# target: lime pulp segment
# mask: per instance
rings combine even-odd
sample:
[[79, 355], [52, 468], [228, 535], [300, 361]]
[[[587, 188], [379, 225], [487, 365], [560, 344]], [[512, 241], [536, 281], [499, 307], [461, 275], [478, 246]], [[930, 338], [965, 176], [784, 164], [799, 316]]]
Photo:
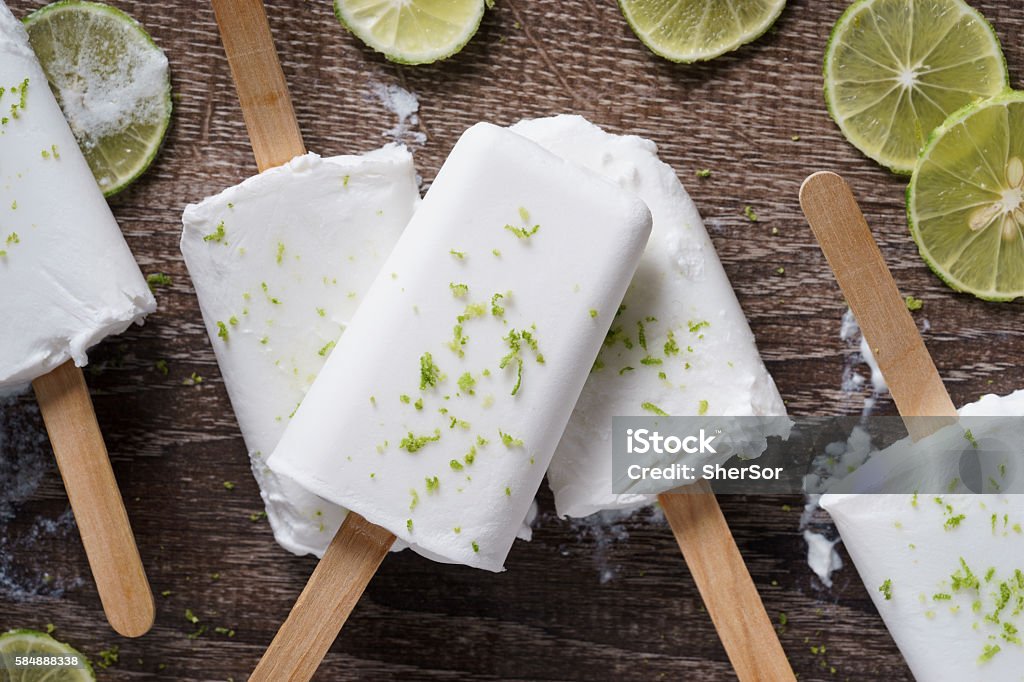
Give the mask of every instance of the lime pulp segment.
[[[70, 646], [56, 640], [46, 633], [32, 630], [21, 629], [10, 631], [0, 636], [0, 682], [95, 682], [95, 676], [92, 668], [85, 656]], [[42, 658], [42, 665], [15, 665], [19, 657]], [[71, 659], [78, 661], [78, 665], [49, 665], [47, 659], [55, 663], [66, 663]]]
[[987, 300], [1010, 300], [1024, 295], [1024, 93], [1008, 92], [989, 100], [969, 106], [956, 113], [938, 129], [923, 151], [907, 191], [910, 229], [923, 258], [936, 273], [953, 288]]
[[785, 6], [785, 0], [619, 0], [620, 9], [634, 32], [655, 54], [676, 62], [692, 62], [713, 59], [761, 36], [776, 20]]
[[334, 9], [338, 20], [350, 31], [371, 48], [382, 53], [390, 61], [407, 64], [425, 64], [449, 57], [460, 51], [477, 31], [485, 11], [486, 0], [335, 0]]
[[899, 173], [910, 173], [930, 132], [954, 112], [972, 101], [996, 95], [1007, 87], [1008, 79], [1004, 60], [997, 37], [984, 18], [962, 0], [860, 0], [849, 7], [835, 25], [826, 52], [824, 64], [825, 96], [829, 111], [847, 139], [867, 156]]
[[51, 4], [30, 14], [24, 21], [31, 43], [76, 139], [100, 187], [106, 196], [116, 194], [143, 173], [155, 158], [169, 126], [172, 107], [168, 60], [139, 23], [116, 8], [100, 3], [71, 0]]

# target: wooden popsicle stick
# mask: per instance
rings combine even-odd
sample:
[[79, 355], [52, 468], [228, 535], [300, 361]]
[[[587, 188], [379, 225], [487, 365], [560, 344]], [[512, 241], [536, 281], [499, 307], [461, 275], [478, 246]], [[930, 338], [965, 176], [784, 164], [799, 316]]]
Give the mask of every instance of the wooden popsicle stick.
[[709, 483], [702, 481], [687, 486], [685, 493], [660, 494], [658, 498], [675, 537], [738, 678], [742, 682], [785, 682], [795, 678], [773, 625], [765, 609]]
[[213, 0], [212, 3], [222, 41], [239, 97], [240, 104], [259, 171], [280, 165], [306, 152], [284, 76], [273, 41], [262, 0]]
[[249, 680], [256, 682], [305, 681], [311, 679], [374, 574], [396, 539], [389, 531], [370, 523], [354, 512], [350, 512], [308, 581], [286, 620], [277, 633]]
[[801, 186], [800, 202], [807, 219], [885, 378], [891, 394], [912, 438], [918, 440], [955, 421], [957, 413], [905, 303], [849, 187], [841, 177], [831, 172], [819, 172], [808, 177]]
[[[367, 521], [355, 513], [349, 513], [328, 547], [291, 611], [249, 679], [269, 682], [310, 680], [396, 538], [392, 533]], [[259, 171], [283, 164], [306, 151], [272, 37], [262, 0], [211, 0]]]
[[68, 360], [50, 372], [34, 380], [33, 386], [107, 620], [115, 631], [126, 637], [139, 637], [152, 627], [155, 617], [155, 602], [141, 560], [81, 369]]

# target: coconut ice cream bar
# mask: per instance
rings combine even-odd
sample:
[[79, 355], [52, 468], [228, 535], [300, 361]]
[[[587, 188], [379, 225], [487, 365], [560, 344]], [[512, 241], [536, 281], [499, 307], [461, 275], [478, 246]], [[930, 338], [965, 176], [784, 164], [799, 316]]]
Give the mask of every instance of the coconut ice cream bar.
[[120, 333], [155, 309], [155, 301], [111, 213], [51, 91], [22, 26], [0, 0], [0, 305], [6, 322], [0, 326], [0, 394], [20, 389], [72, 358], [78, 367], [87, 364], [86, 350], [109, 335]]
[[419, 196], [411, 154], [402, 147], [390, 145], [364, 155], [323, 158], [311, 153], [264, 172], [184, 210], [181, 249], [195, 287], [202, 313], [277, 541], [290, 552], [322, 554], [344, 518], [345, 511], [268, 470], [265, 462], [387, 257], [418, 204]]
[[786, 415], [784, 404], [757, 350], [755, 340], [697, 210], [673, 170], [658, 158], [655, 143], [638, 137], [609, 134], [576, 115], [522, 121], [511, 129], [568, 160], [593, 170], [625, 190], [637, 194], [649, 207], [653, 216], [653, 233], [633, 280], [616, 315], [547, 473], [559, 516], [583, 517], [602, 510], [652, 504], [654, 495], [613, 494], [611, 478], [611, 417], [629, 415]]
[[[1024, 656], [1021, 634], [1024, 626], [1024, 494], [971, 495], [967, 494], [918, 495], [898, 494], [826, 494], [820, 504], [830, 513], [869, 593], [917, 680], [964, 679], [994, 682], [1019, 678]], [[1024, 416], [1024, 390], [1005, 396], [988, 395], [958, 411], [963, 416]], [[884, 451], [872, 455], [872, 459], [886, 457]]]
[[533, 498], [646, 243], [650, 230], [650, 213], [640, 200], [509, 130], [479, 123], [462, 136], [267, 462], [272, 471], [386, 529], [428, 558], [499, 571]]

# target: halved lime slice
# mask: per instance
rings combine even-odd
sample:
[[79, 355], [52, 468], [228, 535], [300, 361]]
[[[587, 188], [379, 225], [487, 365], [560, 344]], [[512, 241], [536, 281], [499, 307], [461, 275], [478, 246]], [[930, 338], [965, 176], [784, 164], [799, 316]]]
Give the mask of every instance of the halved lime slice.
[[951, 287], [986, 300], [1005, 301], [1024, 295], [1024, 92], [1009, 92], [967, 107], [952, 116], [936, 130], [923, 151], [907, 191], [907, 209], [911, 232], [925, 261]]
[[620, 9], [637, 37], [656, 54], [672, 61], [687, 63], [712, 59], [754, 40], [762, 35], [776, 20], [785, 6], [785, 0], [619, 0]]
[[[72, 647], [56, 640], [46, 633], [25, 629], [18, 629], [0, 635], [0, 682], [96, 682], [94, 672], [86, 657]], [[29, 665], [19, 664], [19, 659], [30, 658]]]
[[112, 196], [126, 187], [147, 169], [157, 154], [169, 125], [172, 108], [168, 59], [138, 22], [119, 10], [100, 3], [68, 0], [48, 5], [30, 14], [24, 21], [33, 48], [84, 155], [105, 196]]
[[955, 111], [973, 101], [998, 94], [1008, 86], [1006, 66], [997, 37], [985, 19], [962, 0], [858, 0], [845, 11], [833, 29], [824, 60], [825, 97], [830, 114], [848, 141], [874, 160], [898, 173], [910, 174], [929, 133]]
[[335, 0], [334, 8], [338, 21], [371, 48], [382, 53], [390, 61], [406, 64], [425, 64], [449, 57], [460, 51], [478, 30], [486, 5], [492, 4], [493, 0]]

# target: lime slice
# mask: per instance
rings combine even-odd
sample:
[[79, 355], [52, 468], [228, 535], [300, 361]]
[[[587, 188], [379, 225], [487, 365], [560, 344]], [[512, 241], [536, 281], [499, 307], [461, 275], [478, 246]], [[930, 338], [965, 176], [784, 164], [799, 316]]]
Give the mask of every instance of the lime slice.
[[335, 0], [334, 8], [338, 21], [371, 48], [382, 53], [390, 61], [406, 64], [424, 64], [447, 58], [459, 52], [477, 31], [485, 11], [485, 4], [489, 6], [494, 0]]
[[672, 61], [687, 63], [712, 59], [754, 40], [767, 31], [781, 13], [785, 5], [785, 0], [619, 0], [620, 9], [634, 32], [642, 42], [656, 54]]
[[872, 159], [898, 173], [910, 174], [929, 133], [952, 113], [971, 102], [998, 94], [1008, 86], [1007, 68], [996, 35], [984, 18], [962, 0], [860, 0], [849, 7], [834, 26], [824, 59], [825, 98], [830, 113], [847, 140]]
[[[95, 676], [92, 668], [85, 656], [70, 646], [54, 639], [46, 633], [25, 629], [18, 629], [0, 635], [0, 682], [95, 682]], [[56, 659], [53, 665], [16, 666], [17, 657], [38, 657]], [[80, 667], [72, 667], [74, 663], [61, 665], [59, 659], [73, 658], [80, 662]]]
[[125, 188], [147, 169], [157, 154], [169, 125], [172, 109], [168, 59], [137, 21], [119, 10], [100, 3], [70, 0], [51, 4], [30, 14], [24, 21], [33, 48], [84, 155], [101, 189], [108, 198]]
[[986, 300], [1011, 300], [1024, 294], [1024, 92], [1009, 92], [967, 107], [956, 113], [936, 130], [923, 151], [907, 191], [908, 218], [911, 232], [925, 261], [951, 287]]

